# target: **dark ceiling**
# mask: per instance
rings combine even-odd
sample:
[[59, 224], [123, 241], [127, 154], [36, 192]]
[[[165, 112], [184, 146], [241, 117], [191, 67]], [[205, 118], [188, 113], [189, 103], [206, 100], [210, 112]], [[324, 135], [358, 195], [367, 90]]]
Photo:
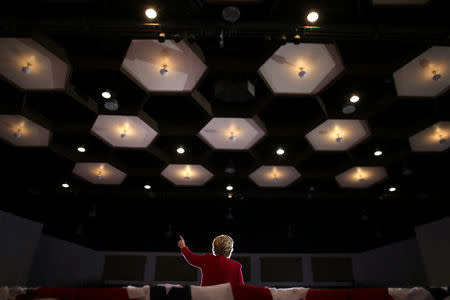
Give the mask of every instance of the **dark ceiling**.
[[[49, 120], [53, 135], [49, 148], [39, 149], [14, 147], [0, 141], [0, 161], [2, 173], [0, 208], [43, 223], [44, 232], [97, 249], [116, 250], [176, 251], [176, 235], [181, 232], [194, 251], [208, 251], [214, 235], [226, 232], [236, 240], [236, 252], [336, 252], [359, 251], [414, 236], [414, 226], [448, 215], [449, 152], [412, 153], [408, 141], [410, 136], [437, 122], [450, 120], [450, 96], [448, 92], [436, 98], [397, 98], [392, 73], [433, 45], [450, 46], [447, 0], [433, 1], [421, 7], [374, 7], [370, 0], [262, 1], [230, 1], [241, 8], [241, 19], [235, 24], [226, 23], [220, 15], [225, 1], [175, 0], [154, 1], [42, 0], [30, 3], [17, 0], [0, 8], [0, 33], [1, 37], [44, 35], [64, 49], [73, 69], [66, 92], [24, 92], [0, 79], [0, 114], [15, 111]], [[203, 51], [208, 69], [193, 94], [148, 94], [118, 69], [133, 38], [155, 38], [160, 29], [170, 33], [195, 34], [198, 45]], [[279, 35], [283, 33], [290, 38], [295, 29], [302, 33], [302, 41], [335, 43], [343, 59], [346, 71], [318, 95], [309, 97], [274, 96], [256, 72], [261, 65], [280, 46]], [[158, 123], [160, 136], [145, 150], [115, 150], [89, 133], [98, 111], [106, 114], [99, 91], [112, 86], [120, 103], [118, 114], [136, 114], [142, 109]], [[303, 136], [328, 118], [340, 119], [349, 118], [340, 111], [351, 91], [359, 92], [361, 100], [351, 118], [367, 120], [372, 134], [369, 139], [346, 152], [315, 152]], [[266, 125], [268, 135], [248, 151], [238, 152], [214, 151], [196, 135], [212, 117], [251, 117], [257, 114]], [[106, 187], [89, 184], [70, 174], [76, 161], [108, 161], [129, 175], [120, 186]], [[176, 187], [158, 175], [168, 163], [201, 163], [216, 176], [204, 187], [186, 188]], [[247, 176], [258, 167], [267, 164], [294, 165], [303, 176], [287, 189], [265, 189], [257, 187]], [[378, 165], [387, 168], [389, 179], [368, 189], [358, 190], [340, 188], [333, 177], [356, 165]], [[214, 96], [214, 82], [226, 78], [241, 78], [255, 83], [256, 98], [238, 101], [225, 101]], [[159, 24], [145, 26], [143, 11], [150, 3], [159, 9]], [[317, 28], [307, 28], [305, 15], [312, 7], [321, 13]], [[201, 107], [197, 97], [203, 97], [212, 105], [212, 116]], [[231, 158], [238, 172], [230, 175], [223, 171]], [[234, 198], [228, 200], [225, 187], [229, 182], [235, 186]], [[177, 145], [184, 145], [188, 151], [182, 157], [175, 152]], [[273, 152], [281, 145], [286, 149], [286, 155], [279, 157]], [[385, 151], [382, 157], [373, 157], [373, 151], [380, 146]], [[82, 155], [75, 148], [82, 143], [90, 150]], [[224, 31], [224, 48], [219, 47], [217, 35]], [[70, 180], [71, 188], [65, 191], [60, 184]], [[390, 184], [398, 187], [395, 193], [386, 192]], [[153, 187], [149, 192], [142, 188], [147, 182]], [[413, 172], [403, 176], [405, 167]]]

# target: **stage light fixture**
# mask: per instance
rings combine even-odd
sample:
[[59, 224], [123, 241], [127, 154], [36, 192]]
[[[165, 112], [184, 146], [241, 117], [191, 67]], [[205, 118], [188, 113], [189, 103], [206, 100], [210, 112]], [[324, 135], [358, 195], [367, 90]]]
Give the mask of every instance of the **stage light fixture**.
[[103, 174], [101, 170], [100, 169], [97, 173], [97, 178], [98, 180], [102, 180], [103, 178]]
[[108, 90], [106, 90], [102, 92], [101, 95], [102, 97], [106, 99], [110, 99], [111, 97], [112, 96], [110, 91]]
[[319, 18], [319, 14], [317, 12], [313, 11], [311, 12], [307, 15], [307, 20], [311, 23], [312, 23], [316, 22]]
[[300, 67], [300, 72], [299, 70], [298, 76], [303, 79], [304, 78], [307, 76], [307, 72], [305, 71], [304, 71], [303, 67]]
[[439, 81], [441, 78], [442, 77], [441, 74], [437, 74], [437, 71], [433, 70], [432, 72], [433, 74], [432, 79], [435, 81]]
[[293, 39], [293, 43], [297, 45], [300, 43], [301, 37], [299, 34], [295, 34]]
[[166, 38], [166, 34], [162, 32], [161, 33], [160, 32], [158, 36], [158, 40], [160, 43], [164, 43]]
[[233, 142], [234, 141], [236, 140], [236, 136], [232, 133], [234, 132], [230, 132], [229, 140]]
[[14, 137], [19, 139], [20, 138], [22, 137], [22, 129], [20, 128], [19, 127], [15, 133], [14, 131]]
[[151, 19], [155, 19], [157, 16], [157, 11], [153, 8], [148, 8], [147, 10], [146, 8], [145, 14], [147, 17], [147, 18]]
[[336, 142], [340, 143], [344, 140], [343, 139], [340, 135], [339, 133], [336, 134], [337, 138], [336, 136]]
[[186, 171], [184, 179], [188, 181], [191, 179], [189, 171]]
[[160, 70], [161, 77], [162, 76], [166, 76], [168, 73], [167, 66], [165, 63]]
[[123, 139], [125, 139], [129, 136], [127, 136], [127, 131], [125, 130], [123, 130], [123, 133], [119, 136]]

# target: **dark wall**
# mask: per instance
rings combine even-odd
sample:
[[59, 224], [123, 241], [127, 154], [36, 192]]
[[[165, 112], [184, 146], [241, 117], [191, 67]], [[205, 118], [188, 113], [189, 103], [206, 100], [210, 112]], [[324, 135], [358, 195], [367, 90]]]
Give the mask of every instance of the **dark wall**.
[[22, 285], [26, 284], [33, 258], [42, 230], [42, 224], [37, 223], [2, 211], [0, 211], [0, 286], [5, 285]]
[[28, 281], [28, 286], [40, 286], [44, 285], [55, 286], [79, 287], [86, 286], [99, 286], [102, 282], [102, 277], [104, 261], [104, 255], [96, 251], [69, 242], [44, 235], [42, 235], [38, 245]]

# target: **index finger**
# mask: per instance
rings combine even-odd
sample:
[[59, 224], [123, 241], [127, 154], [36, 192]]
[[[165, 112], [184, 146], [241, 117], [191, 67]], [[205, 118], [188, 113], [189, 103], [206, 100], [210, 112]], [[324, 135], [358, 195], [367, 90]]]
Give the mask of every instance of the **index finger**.
[[180, 234], [179, 237], [181, 240], [184, 240], [182, 236]]

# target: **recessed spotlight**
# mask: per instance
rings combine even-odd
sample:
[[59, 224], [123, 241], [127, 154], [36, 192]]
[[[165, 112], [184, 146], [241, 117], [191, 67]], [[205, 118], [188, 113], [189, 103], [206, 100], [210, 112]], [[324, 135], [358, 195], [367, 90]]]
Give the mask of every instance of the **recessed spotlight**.
[[148, 190], [151, 189], [151, 186], [147, 184], [145, 186], [144, 184], [144, 189]]
[[182, 154], [185, 153], [185, 149], [181, 146], [179, 147], [178, 147], [176, 151], [177, 151], [178, 154]]
[[78, 151], [82, 153], [86, 152], [86, 148], [83, 146], [79, 146], [77, 149]]
[[390, 187], [389, 190], [391, 192], [395, 192], [396, 190], [396, 188], [394, 187]]
[[282, 148], [278, 148], [276, 151], [276, 153], [277, 155], [282, 156], [285, 152], [286, 151]]
[[232, 185], [228, 185], [226, 188], [226, 190], [231, 191], [233, 190], [233, 186]]
[[118, 101], [115, 99], [111, 99], [107, 100], [104, 104], [104, 107], [109, 110], [111, 111], [115, 111], [118, 110], [119, 106]]
[[314, 11], [310, 12], [307, 16], [307, 20], [312, 23], [316, 22], [319, 18], [319, 14], [317, 12]]
[[361, 98], [357, 95], [352, 95], [349, 100], [350, 100], [351, 103], [355, 103], [359, 101], [360, 99]]
[[353, 113], [356, 109], [356, 107], [355, 106], [351, 104], [348, 104], [343, 106], [342, 111], [345, 114], [349, 114]]
[[299, 34], [295, 34], [293, 39], [293, 43], [297, 45], [300, 43], [301, 37]]
[[102, 92], [101, 95], [102, 97], [106, 99], [110, 99], [112, 95], [111, 94], [109, 90], [106, 90]]
[[160, 70], [161, 77], [162, 76], [166, 76], [168, 74], [167, 65], [164, 64]]
[[22, 72], [26, 74], [30, 74], [31, 72], [31, 67], [30, 69], [31, 64], [29, 63], [27, 63], [27, 66], [22, 67]]
[[285, 34], [281, 34], [280, 39], [280, 41], [281, 45], [285, 45], [287, 42], [287, 36]]
[[383, 152], [380, 150], [376, 150], [374, 153], [375, 156], [381, 156]]
[[234, 196], [233, 195], [232, 193], [228, 193], [227, 197], [230, 199]]
[[62, 184], [62, 187], [67, 189], [68, 187], [69, 189], [69, 184], [66, 182]]
[[146, 14], [147, 18], [151, 19], [155, 19], [157, 17], [157, 13], [155, 9], [151, 8], [148, 8], [145, 12], [145, 16]]
[[301, 67], [299, 72], [298, 75], [300, 78], [305, 78], [307, 76], [307, 72]]

